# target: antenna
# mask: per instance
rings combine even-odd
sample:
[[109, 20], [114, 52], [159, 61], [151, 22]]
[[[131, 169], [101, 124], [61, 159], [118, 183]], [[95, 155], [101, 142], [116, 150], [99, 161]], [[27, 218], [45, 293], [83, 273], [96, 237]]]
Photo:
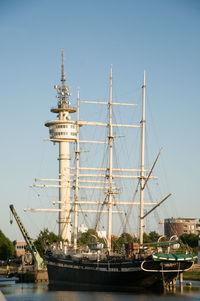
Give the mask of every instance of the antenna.
[[64, 69], [64, 50], [62, 50], [61, 55], [62, 64], [61, 67], [61, 81], [64, 85], [66, 81]]
[[64, 50], [62, 50], [61, 55], [61, 85], [57, 86], [56, 84], [54, 87], [55, 88], [57, 92], [57, 96], [55, 96], [59, 99], [58, 102], [58, 107], [61, 108], [67, 107], [68, 108], [70, 103], [69, 100], [69, 98], [71, 95], [69, 91], [69, 86], [66, 85], [66, 81], [64, 69]]

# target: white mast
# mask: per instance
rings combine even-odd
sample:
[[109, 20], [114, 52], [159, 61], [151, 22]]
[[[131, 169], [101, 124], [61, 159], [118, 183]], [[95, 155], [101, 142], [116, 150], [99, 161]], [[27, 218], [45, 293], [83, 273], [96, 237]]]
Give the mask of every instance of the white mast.
[[108, 238], [108, 251], [112, 250], [111, 249], [111, 244], [112, 218], [112, 197], [113, 193], [112, 188], [112, 154], [113, 154], [112, 150], [113, 142], [112, 127], [112, 66], [111, 64], [110, 73], [110, 89], [109, 108], [109, 134], [108, 138], [109, 144], [109, 179], [108, 177], [109, 182], [108, 199], [108, 228], [107, 232]]
[[139, 235], [140, 247], [143, 243], [143, 207], [144, 203], [143, 201], [144, 183], [145, 180], [144, 175], [144, 158], [145, 140], [145, 87], [146, 89], [145, 80], [145, 70], [144, 72], [144, 80], [142, 88], [143, 89], [142, 104], [142, 111], [141, 130], [141, 162], [140, 181], [140, 216], [139, 231]]
[[[61, 82], [61, 86], [55, 86], [57, 93], [58, 102], [56, 108], [52, 108], [50, 112], [57, 113], [58, 119], [45, 123], [45, 126], [49, 127], [50, 138], [49, 140], [55, 143], [59, 143], [59, 179], [36, 179], [36, 181], [58, 182], [58, 184], [42, 185], [31, 185], [31, 187], [50, 188], [59, 188], [59, 201], [54, 203], [59, 205], [59, 209], [40, 209], [26, 208], [25, 211], [55, 212], [59, 212], [59, 233], [64, 240], [71, 242], [71, 212], [74, 212], [74, 249], [77, 250], [77, 238], [78, 212], [93, 213], [107, 213], [108, 217], [107, 231], [108, 239], [108, 251], [112, 250], [111, 249], [112, 219], [112, 214], [123, 212], [113, 210], [113, 205], [140, 205], [140, 216], [139, 235], [140, 245], [143, 246], [143, 219], [167, 199], [171, 194], [164, 198], [160, 203], [154, 202], [148, 202], [144, 203], [143, 195], [145, 186], [150, 178], [156, 178], [152, 173], [160, 153], [157, 157], [151, 170], [144, 169], [145, 130], [145, 93], [146, 89], [145, 80], [145, 70], [144, 73], [144, 80], [142, 88], [143, 92], [142, 99], [142, 119], [140, 125], [116, 124], [112, 123], [112, 105], [129, 106], [137, 106], [134, 104], [112, 102], [112, 64], [110, 70], [110, 94], [108, 102], [90, 101], [80, 101], [85, 103], [104, 104], [109, 106], [109, 123], [79, 121], [79, 89], [77, 95], [77, 108], [70, 107], [69, 98], [70, 95], [69, 88], [65, 83], [66, 82], [64, 68], [64, 53], [62, 50], [62, 61]], [[107, 126], [109, 130], [108, 133], [109, 157], [109, 164], [108, 168], [83, 167], [79, 167], [79, 160], [80, 154], [79, 143], [106, 143], [103, 141], [79, 141], [79, 134], [80, 126], [87, 125]], [[114, 138], [112, 128], [116, 127], [141, 128], [141, 165], [140, 169], [131, 169], [113, 168], [113, 144]], [[138, 178], [138, 175], [127, 174], [123, 175], [115, 173], [118, 172], [140, 172], [139, 178], [140, 180], [140, 202], [125, 202], [113, 201], [113, 195], [119, 192], [119, 187], [113, 187], [113, 178]], [[79, 209], [79, 205], [104, 205], [106, 202], [90, 201], [79, 201], [78, 197], [79, 189], [95, 189], [106, 190], [107, 198], [107, 210]], [[70, 142], [76, 141], [76, 167], [70, 167]], [[70, 199], [70, 188], [74, 189], [74, 182], [70, 177], [75, 177], [75, 197], [73, 203]], [[154, 205], [156, 206], [144, 215], [143, 205]], [[77, 122], [70, 119], [70, 114], [77, 111]], [[99, 186], [80, 185], [80, 183], [99, 183]], [[108, 174], [99, 174], [100, 170], [104, 172], [108, 171]], [[104, 178], [106, 180], [95, 180], [97, 177]], [[91, 181], [84, 178], [95, 178]], [[147, 171], [149, 172], [148, 176], [144, 176]], [[96, 171], [99, 173], [90, 173]], [[101, 184], [108, 184], [107, 186]]]

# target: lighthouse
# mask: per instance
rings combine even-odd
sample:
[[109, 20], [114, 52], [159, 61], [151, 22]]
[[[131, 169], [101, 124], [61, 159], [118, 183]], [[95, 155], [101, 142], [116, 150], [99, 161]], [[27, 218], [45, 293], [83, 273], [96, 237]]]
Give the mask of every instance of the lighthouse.
[[58, 100], [57, 103], [57, 107], [51, 108], [51, 112], [57, 114], [57, 119], [45, 123], [45, 126], [49, 128], [50, 142], [58, 143], [59, 147], [59, 154], [58, 158], [59, 164], [59, 210], [59, 233], [64, 240], [71, 242], [71, 201], [70, 190], [71, 186], [70, 175], [70, 164], [71, 160], [70, 151], [70, 143], [76, 141], [77, 133], [77, 126], [75, 121], [71, 120], [71, 114], [76, 112], [76, 108], [70, 107], [70, 103], [69, 99], [70, 97], [69, 86], [66, 85], [66, 81], [64, 67], [64, 53], [62, 50], [61, 78], [61, 82], [59, 86], [53, 86], [56, 90], [57, 94], [56, 96]]

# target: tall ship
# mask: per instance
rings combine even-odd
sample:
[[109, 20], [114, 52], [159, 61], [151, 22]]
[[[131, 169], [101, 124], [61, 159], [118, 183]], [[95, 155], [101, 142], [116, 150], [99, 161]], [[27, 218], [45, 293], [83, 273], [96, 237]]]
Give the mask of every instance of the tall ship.
[[[135, 108], [136, 104], [113, 101], [113, 86], [112, 65], [110, 71], [108, 100], [100, 101], [94, 100], [81, 102], [78, 89], [77, 94], [77, 105], [73, 107], [70, 103], [70, 93], [66, 81], [64, 67], [64, 55], [62, 51], [61, 78], [60, 86], [55, 86], [58, 100], [57, 106], [51, 109], [51, 112], [56, 114], [57, 118], [44, 124], [49, 129], [50, 141], [59, 145], [59, 179], [37, 179], [41, 181], [51, 182], [48, 184], [35, 184], [34, 187], [56, 187], [59, 191], [58, 209], [29, 209], [36, 211], [53, 211], [58, 212], [59, 232], [63, 240], [59, 245], [48, 246], [46, 252], [46, 261], [49, 279], [49, 287], [54, 288], [61, 287], [65, 289], [87, 290], [134, 291], [154, 290], [162, 291], [175, 282], [182, 273], [191, 268], [195, 259], [193, 254], [176, 254], [174, 246], [179, 244], [176, 240], [159, 241], [157, 245], [144, 243], [144, 220], [172, 195], [170, 193], [159, 201], [146, 200], [145, 194], [151, 181], [156, 178], [154, 170], [160, 155], [160, 151], [150, 169], [145, 167], [145, 143], [146, 123], [145, 110], [146, 92], [145, 71], [141, 92], [141, 116], [138, 124], [132, 124], [116, 123], [114, 107], [120, 107], [129, 111]], [[115, 158], [115, 154], [120, 148], [117, 143], [124, 143], [123, 136], [117, 135], [118, 129], [140, 132], [139, 163], [137, 169], [132, 166], [132, 160], [123, 155], [122, 162], [126, 161], [126, 168], [122, 168]], [[91, 240], [84, 248], [80, 243], [78, 235], [78, 227], [81, 217], [93, 219], [93, 229], [105, 234], [97, 236], [91, 231]], [[120, 228], [123, 233], [127, 228], [128, 224], [137, 224], [138, 233], [133, 241], [125, 243], [119, 251], [114, 246], [115, 234]], [[92, 104], [97, 106], [97, 118], [101, 117], [99, 106], [104, 108], [101, 112], [107, 117], [106, 121], [99, 120], [83, 121], [80, 117], [80, 102], [87, 106]], [[83, 140], [83, 132], [90, 126], [95, 126], [102, 130], [98, 130], [93, 136], [96, 140]], [[85, 145], [89, 145], [95, 152], [88, 161], [82, 159], [87, 151]], [[100, 152], [96, 147], [98, 146], [105, 151], [102, 157], [103, 166], [100, 166]], [[130, 157], [136, 157], [134, 142], [129, 153]], [[132, 218], [131, 212], [137, 207], [138, 217]], [[128, 183], [122, 190], [119, 185], [127, 179]], [[104, 131], [106, 138], [101, 140], [97, 139]], [[88, 113], [93, 120], [93, 113]], [[119, 226], [122, 220], [123, 227]], [[119, 157], [123, 154], [119, 152]], [[92, 166], [88, 165], [93, 162]]]

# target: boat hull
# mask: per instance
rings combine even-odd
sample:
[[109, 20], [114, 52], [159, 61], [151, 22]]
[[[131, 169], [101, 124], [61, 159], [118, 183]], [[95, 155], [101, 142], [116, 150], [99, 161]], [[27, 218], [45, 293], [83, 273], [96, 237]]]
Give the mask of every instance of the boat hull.
[[57, 261], [48, 261], [47, 265], [49, 280], [49, 288], [55, 288], [62, 287], [63, 289], [84, 290], [111, 291], [143, 291], [148, 290], [161, 292], [165, 289], [166, 285], [176, 279], [183, 270], [189, 269], [192, 264], [191, 262], [171, 263], [166, 262], [166, 263], [161, 262], [147, 261], [132, 263], [110, 264], [106, 263], [80, 264], [68, 261]]

